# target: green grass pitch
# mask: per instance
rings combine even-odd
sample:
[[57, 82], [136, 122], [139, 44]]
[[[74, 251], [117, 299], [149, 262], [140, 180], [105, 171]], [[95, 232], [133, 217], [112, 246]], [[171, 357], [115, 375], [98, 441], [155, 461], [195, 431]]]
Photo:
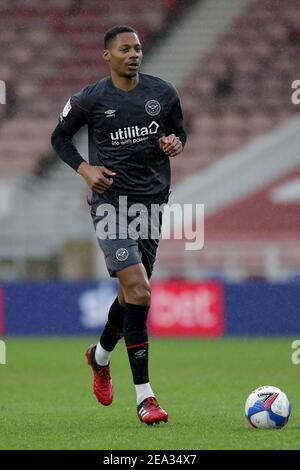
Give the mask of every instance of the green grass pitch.
[[[299, 377], [300, 367], [291, 363], [291, 338], [264, 339], [234, 338], [204, 340], [152, 339], [150, 346], [150, 362], [151, 382], [160, 404], [170, 413], [169, 423], [151, 427], [140, 423], [136, 415], [135, 394], [125, 348], [123, 342], [118, 345], [112, 357], [111, 369], [115, 390], [115, 397], [112, 406], [104, 407], [98, 404], [92, 392], [92, 372], [87, 366], [84, 354], [86, 348], [90, 343], [89, 338], [78, 338], [28, 339], [6, 338], [7, 365], [0, 365], [0, 398], [1, 420], [0, 449], [74, 449], [131, 450], [140, 449], [151, 450], [252, 449], [300, 449], [300, 408]], [[248, 425], [244, 416], [244, 403], [251, 390], [262, 385], [274, 385], [283, 389], [289, 397], [292, 405], [291, 417], [287, 426], [280, 430], [255, 430]]]

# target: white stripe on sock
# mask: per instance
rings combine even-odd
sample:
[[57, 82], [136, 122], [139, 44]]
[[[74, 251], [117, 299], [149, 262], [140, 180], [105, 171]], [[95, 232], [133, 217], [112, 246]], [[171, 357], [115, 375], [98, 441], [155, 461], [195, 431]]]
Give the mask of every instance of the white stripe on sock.
[[104, 366], [108, 365], [110, 357], [111, 352], [107, 351], [101, 346], [100, 342], [98, 342], [97, 345], [95, 352], [95, 359], [98, 365], [99, 364], [100, 366]]
[[147, 398], [149, 397], [153, 397], [155, 396], [153, 392], [149, 382], [144, 384], [135, 385], [137, 400], [137, 405], [138, 405]]

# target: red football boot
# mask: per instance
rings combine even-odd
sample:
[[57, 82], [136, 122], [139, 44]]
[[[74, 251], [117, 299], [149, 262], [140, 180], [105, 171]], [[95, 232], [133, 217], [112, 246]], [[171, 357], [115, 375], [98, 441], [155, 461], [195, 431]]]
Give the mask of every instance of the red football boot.
[[110, 370], [109, 366], [99, 366], [95, 361], [95, 353], [96, 345], [90, 345], [86, 352], [86, 355], [88, 362], [92, 369], [94, 374], [94, 380], [93, 387], [94, 393], [97, 399], [102, 405], [107, 406], [111, 404], [113, 400], [113, 388], [112, 381], [110, 375]]
[[148, 425], [153, 425], [151, 424], [162, 422], [160, 421], [168, 422], [168, 413], [160, 407], [157, 401], [154, 397], [148, 397], [142, 402], [138, 405], [137, 410], [138, 416], [140, 421]]

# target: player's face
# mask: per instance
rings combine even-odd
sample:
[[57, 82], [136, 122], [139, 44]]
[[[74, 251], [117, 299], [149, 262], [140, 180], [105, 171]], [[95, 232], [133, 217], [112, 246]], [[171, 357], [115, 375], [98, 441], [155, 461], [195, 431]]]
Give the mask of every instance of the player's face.
[[112, 70], [120, 76], [123, 77], [130, 78], [135, 77], [138, 73], [143, 56], [140, 42], [138, 36], [134, 33], [119, 33], [110, 44], [108, 49], [104, 51], [103, 57], [109, 64]]

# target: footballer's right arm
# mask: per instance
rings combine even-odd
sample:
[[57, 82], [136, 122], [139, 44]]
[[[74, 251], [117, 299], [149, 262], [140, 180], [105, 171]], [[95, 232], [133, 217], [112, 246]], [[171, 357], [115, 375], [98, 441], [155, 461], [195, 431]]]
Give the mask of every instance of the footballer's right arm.
[[77, 171], [79, 167], [85, 160], [81, 156], [74, 145], [72, 141], [73, 134], [65, 130], [58, 124], [52, 134], [51, 139], [51, 143], [58, 156], [66, 163], [72, 168]]
[[61, 112], [59, 123], [53, 132], [51, 138], [51, 143], [58, 156], [67, 164], [82, 176], [85, 180], [90, 189], [98, 192], [102, 192], [108, 189], [113, 183], [112, 177], [116, 174], [103, 166], [98, 166], [100, 167], [90, 165], [82, 158], [72, 141], [73, 136], [75, 135], [82, 126], [88, 123], [88, 115], [89, 111], [78, 103], [73, 97], [72, 99], [68, 101], [62, 113]]
[[59, 122], [51, 137], [51, 143], [58, 156], [73, 169], [77, 171], [81, 163], [85, 161], [81, 156], [72, 142], [72, 138], [83, 125], [87, 124], [88, 120], [88, 110], [83, 108], [73, 97], [68, 101], [59, 117]]

